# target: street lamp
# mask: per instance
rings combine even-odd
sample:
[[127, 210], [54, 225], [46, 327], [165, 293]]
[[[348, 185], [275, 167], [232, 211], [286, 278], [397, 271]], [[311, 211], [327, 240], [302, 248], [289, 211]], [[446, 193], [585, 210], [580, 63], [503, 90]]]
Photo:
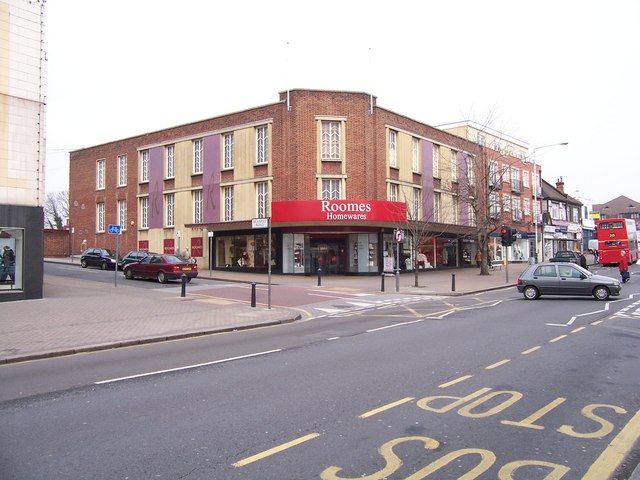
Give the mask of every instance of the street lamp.
[[538, 219], [539, 215], [538, 200], [538, 196], [537, 194], [541, 179], [537, 172], [536, 155], [536, 151], [542, 149], [550, 147], [559, 146], [564, 146], [568, 145], [568, 142], [562, 142], [553, 144], [543, 145], [538, 147], [534, 147], [532, 151], [533, 164], [534, 176], [534, 222], [535, 244], [535, 263], [538, 263]]

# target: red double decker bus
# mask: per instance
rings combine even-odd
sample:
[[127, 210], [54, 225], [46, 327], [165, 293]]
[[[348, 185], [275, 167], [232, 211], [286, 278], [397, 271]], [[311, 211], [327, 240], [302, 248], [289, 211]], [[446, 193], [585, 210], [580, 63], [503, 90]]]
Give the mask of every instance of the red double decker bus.
[[626, 252], [629, 263], [635, 263], [638, 259], [638, 239], [635, 221], [630, 219], [620, 218], [602, 219], [596, 222], [598, 245], [600, 263], [604, 265], [618, 265], [622, 249]]

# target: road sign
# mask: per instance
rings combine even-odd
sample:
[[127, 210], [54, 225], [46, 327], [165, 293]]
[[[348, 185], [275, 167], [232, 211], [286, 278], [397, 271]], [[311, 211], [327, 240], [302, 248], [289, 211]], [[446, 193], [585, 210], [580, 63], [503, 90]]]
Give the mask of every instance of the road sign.
[[108, 233], [111, 234], [120, 235], [121, 233], [121, 227], [120, 225], [110, 224], [108, 226]]
[[268, 223], [269, 219], [267, 218], [253, 218], [252, 221], [252, 227], [253, 229], [262, 228], [268, 228]]
[[396, 242], [400, 243], [401, 242], [404, 240], [404, 232], [402, 229], [398, 229], [396, 230], [395, 231], [395, 236]]

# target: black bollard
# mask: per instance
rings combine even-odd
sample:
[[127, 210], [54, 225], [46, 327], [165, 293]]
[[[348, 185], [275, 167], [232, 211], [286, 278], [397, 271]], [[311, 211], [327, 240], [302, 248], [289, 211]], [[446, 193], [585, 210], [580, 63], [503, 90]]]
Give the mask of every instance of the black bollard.
[[251, 307], [256, 307], [256, 284], [257, 283], [253, 282], [251, 284]]
[[452, 273], [452, 277], [451, 290], [455, 292], [456, 288], [455, 287], [455, 273]]
[[317, 272], [318, 278], [317, 282], [317, 286], [321, 286], [321, 275], [322, 271], [321, 268], [318, 268]]
[[183, 273], [181, 276], [181, 297], [183, 297], [183, 299], [186, 295], [186, 290], [187, 278], [186, 274]]
[[382, 272], [381, 277], [381, 292], [384, 292], [385, 290], [385, 274], [386, 273]]

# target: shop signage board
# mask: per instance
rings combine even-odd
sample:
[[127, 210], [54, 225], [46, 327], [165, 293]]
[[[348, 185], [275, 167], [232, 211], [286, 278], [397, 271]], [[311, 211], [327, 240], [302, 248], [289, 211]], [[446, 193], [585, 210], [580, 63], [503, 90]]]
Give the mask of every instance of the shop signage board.
[[272, 219], [273, 223], [296, 222], [340, 222], [344, 223], [363, 222], [406, 222], [406, 203], [374, 200], [308, 200], [304, 201], [290, 201], [272, 202]]

